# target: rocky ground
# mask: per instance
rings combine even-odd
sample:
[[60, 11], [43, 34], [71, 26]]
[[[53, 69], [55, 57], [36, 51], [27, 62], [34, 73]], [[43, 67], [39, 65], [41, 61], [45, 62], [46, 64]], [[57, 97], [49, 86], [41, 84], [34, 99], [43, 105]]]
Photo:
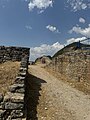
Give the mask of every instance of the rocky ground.
[[5, 94], [9, 87], [14, 81], [17, 75], [19, 70], [20, 64], [19, 62], [9, 62], [11, 61], [0, 64], [0, 93], [4, 93]]
[[29, 66], [29, 73], [27, 83], [28, 84], [27, 91], [28, 95], [27, 104], [27, 112], [28, 120], [90, 120], [90, 95], [86, 95], [84, 92], [80, 91], [75, 88], [72, 87], [68, 84], [57, 78], [50, 73], [45, 70], [45, 69], [38, 65], [32, 65], [34, 66]]

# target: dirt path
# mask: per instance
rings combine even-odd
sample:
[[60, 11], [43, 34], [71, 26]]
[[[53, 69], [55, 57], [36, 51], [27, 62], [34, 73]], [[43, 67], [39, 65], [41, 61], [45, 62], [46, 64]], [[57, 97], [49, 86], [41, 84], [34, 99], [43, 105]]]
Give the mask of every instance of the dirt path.
[[[56, 78], [52, 75], [45, 71], [45, 69], [37, 65], [33, 66], [30, 66], [29, 69], [29, 75], [27, 83], [28, 85], [27, 91], [29, 95], [27, 102], [28, 107], [27, 111], [28, 116], [28, 120], [30, 119], [31, 120], [90, 120], [90, 97], [89, 95], [85, 95], [84, 93], [77, 90], [64, 83]], [[30, 107], [31, 105], [33, 107]], [[29, 105], [30, 103], [30, 106]]]

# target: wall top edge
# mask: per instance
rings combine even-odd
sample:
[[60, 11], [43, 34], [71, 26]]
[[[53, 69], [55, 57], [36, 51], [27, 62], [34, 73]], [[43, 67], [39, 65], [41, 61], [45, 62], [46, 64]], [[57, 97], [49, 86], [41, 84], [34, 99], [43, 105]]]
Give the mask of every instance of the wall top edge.
[[19, 49], [17, 48], [26, 49], [31, 50], [29, 49], [31, 48], [27, 47], [15, 46], [5, 46], [1, 45], [0, 48], [4, 48], [2, 47], [7, 48], [14, 48]]

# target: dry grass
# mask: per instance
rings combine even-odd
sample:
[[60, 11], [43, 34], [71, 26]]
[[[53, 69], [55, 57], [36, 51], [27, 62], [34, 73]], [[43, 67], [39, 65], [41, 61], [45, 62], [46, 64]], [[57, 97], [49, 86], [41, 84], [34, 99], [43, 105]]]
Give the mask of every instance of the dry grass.
[[0, 93], [1, 93], [5, 94], [6, 92], [7, 90], [8, 92], [9, 87], [14, 81], [17, 75], [19, 70], [20, 64], [19, 62], [13, 62], [10, 61], [0, 64]]
[[51, 70], [47, 68], [45, 68], [49, 73], [54, 75], [54, 76], [60, 80], [61, 80], [66, 83], [68, 84], [74, 88], [78, 89], [80, 91], [84, 92], [85, 94], [89, 94], [90, 96], [90, 84], [86, 82], [81, 81], [83, 82], [77, 82], [79, 81], [72, 80], [63, 75], [62, 75], [59, 73]]

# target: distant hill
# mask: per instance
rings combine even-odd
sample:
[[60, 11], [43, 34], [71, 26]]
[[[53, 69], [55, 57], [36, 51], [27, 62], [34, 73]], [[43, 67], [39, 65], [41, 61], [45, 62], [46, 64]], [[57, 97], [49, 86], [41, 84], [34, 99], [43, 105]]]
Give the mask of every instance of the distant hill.
[[63, 54], [63, 53], [71, 51], [71, 50], [74, 51], [78, 49], [90, 49], [90, 45], [80, 43], [80, 47], [78, 47], [78, 42], [73, 42], [75, 43], [72, 43], [66, 46], [62, 49], [60, 50], [56, 53], [54, 55], [52, 58], [57, 57], [59, 55]]

